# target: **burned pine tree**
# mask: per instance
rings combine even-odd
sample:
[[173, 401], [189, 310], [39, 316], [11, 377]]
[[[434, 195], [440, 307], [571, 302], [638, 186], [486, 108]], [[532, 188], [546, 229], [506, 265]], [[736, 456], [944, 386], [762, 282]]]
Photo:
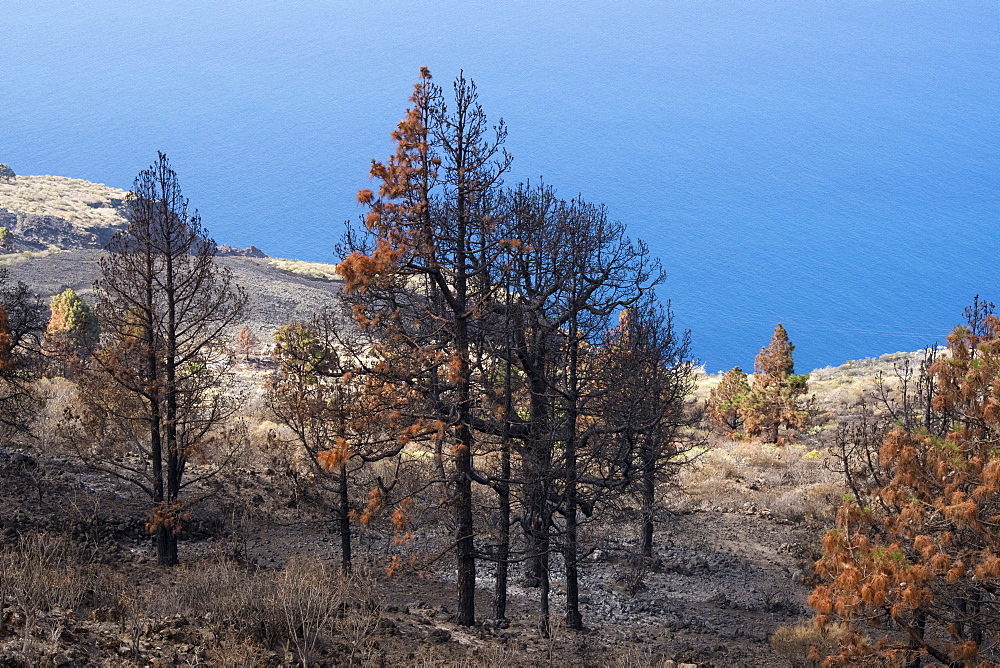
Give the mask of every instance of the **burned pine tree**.
[[[673, 437], [665, 425], [677, 419], [673, 408], [687, 391], [687, 343], [659, 320], [659, 338], [649, 343], [663, 357], [658, 363], [678, 370], [675, 393], [663, 386], [653, 394], [662, 414], [648, 423], [630, 412], [629, 423], [609, 422], [603, 398], [611, 378], [600, 350], [620, 311], [649, 303], [647, 299], [664, 274], [643, 243], [629, 240], [621, 223], [609, 220], [604, 208], [579, 199], [561, 200], [549, 186], [522, 185], [507, 191], [499, 187], [510, 160], [501, 147], [506, 134], [502, 123], [491, 128], [477, 102], [474, 86], [459, 76], [452, 109], [424, 71], [411, 99], [413, 105], [393, 135], [398, 151], [385, 163], [373, 163], [371, 174], [379, 183], [378, 191], [362, 190], [357, 199], [368, 207], [364, 229], [350, 231], [340, 249], [345, 256], [339, 267], [356, 322], [370, 340], [364, 374], [397, 402], [387, 413], [387, 426], [431, 451], [441, 486], [455, 514], [460, 624], [473, 624], [477, 550], [472, 495], [474, 483], [492, 489], [497, 503], [497, 537], [487, 557], [497, 563], [493, 616], [504, 618], [510, 566], [525, 562], [528, 584], [539, 587], [542, 631], [549, 631], [550, 555], [561, 552], [567, 566], [567, 620], [572, 629], [582, 627], [578, 598], [578, 511], [591, 510], [613, 494], [629, 494], [647, 469], [647, 487], [663, 471]], [[601, 468], [610, 441], [629, 430], [649, 435], [643, 469], [640, 440], [610, 468]]]
[[[612, 483], [607, 471], [596, 473], [597, 447], [604, 435], [620, 430], [622, 426], [610, 424], [600, 397], [606, 396], [608, 378], [598, 352], [604, 336], [617, 313], [643, 300], [663, 277], [658, 263], [649, 257], [646, 247], [627, 238], [623, 224], [608, 220], [605, 208], [577, 200], [560, 200], [549, 186], [523, 186], [506, 194], [503, 221], [496, 234], [507, 241], [505, 291], [510, 297], [493, 305], [512, 344], [503, 348], [504, 361], [517, 370], [523, 402], [506, 431], [512, 437], [519, 467], [521, 515], [528, 583], [539, 587], [543, 632], [548, 632], [549, 556], [559, 546], [566, 564], [567, 622], [571, 628], [582, 628], [578, 597], [578, 558], [577, 513], [582, 509], [591, 512], [601, 496], [617, 484], [621, 492], [625, 482]], [[615, 468], [615, 474], [629, 475], [630, 463]], [[562, 527], [556, 528], [554, 514], [562, 515]]]
[[400, 429], [420, 431], [429, 424], [435, 425], [436, 455], [442, 476], [446, 477], [456, 522], [455, 544], [458, 575], [458, 624], [473, 625], [476, 566], [472, 496], [476, 442], [473, 426], [472, 353], [475, 324], [497, 288], [488, 280], [488, 272], [500, 250], [490, 237], [490, 207], [510, 159], [501, 148], [507, 132], [501, 123], [491, 128], [478, 102], [475, 85], [460, 75], [455, 81], [452, 108], [425, 68], [411, 98], [412, 106], [394, 134], [398, 151], [385, 163], [373, 163], [370, 175], [380, 183], [377, 193], [361, 190], [358, 200], [367, 205], [366, 235], [350, 235], [345, 245], [349, 252], [338, 269], [355, 301], [357, 322], [376, 336], [381, 363], [372, 369], [388, 384], [396, 385], [408, 404], [396, 413], [413, 418]]
[[[247, 301], [244, 290], [233, 283], [231, 272], [215, 264], [216, 247], [181, 193], [176, 176], [163, 153], [151, 167], [140, 172], [127, 199], [128, 226], [112, 239], [101, 262], [101, 277], [95, 282], [96, 310], [101, 329], [100, 346], [89, 359], [89, 370], [81, 382], [84, 405], [80, 421], [96, 442], [84, 452], [89, 463], [134, 483], [149, 496], [153, 504], [147, 528], [156, 536], [158, 561], [164, 565], [177, 564], [177, 535], [186, 505], [181, 500], [181, 490], [217, 470], [185, 480], [187, 465], [205, 449], [234, 408], [234, 401], [218, 390], [232, 361], [223, 344], [225, 332], [241, 318]], [[138, 458], [122, 457], [126, 448]]]
[[0, 267], [0, 427], [6, 439], [16, 433], [23, 433], [27, 431], [39, 403], [31, 386], [38, 374], [40, 358], [40, 339], [45, 325], [44, 308], [38, 295], [31, 292], [23, 281], [11, 282], [6, 267]]
[[[362, 368], [358, 362], [358, 336], [353, 326], [345, 324], [334, 310], [324, 310], [309, 322], [293, 323], [280, 328], [275, 334], [274, 356], [279, 366], [267, 387], [267, 394], [273, 416], [291, 432], [294, 443], [303, 450], [321, 486], [332, 490], [335, 500], [332, 505], [341, 542], [341, 567], [346, 573], [352, 569], [351, 519], [363, 512], [353, 500], [352, 488], [357, 485], [357, 477], [366, 465], [398, 455], [406, 441], [386, 430], [382, 413], [383, 404], [377, 393], [370, 391]], [[379, 481], [378, 492], [384, 497], [391, 489], [392, 481]]]

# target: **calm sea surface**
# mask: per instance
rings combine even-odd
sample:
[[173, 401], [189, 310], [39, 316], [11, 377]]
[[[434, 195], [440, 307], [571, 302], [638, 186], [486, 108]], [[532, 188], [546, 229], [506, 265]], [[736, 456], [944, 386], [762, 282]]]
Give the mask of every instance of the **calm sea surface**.
[[563, 194], [606, 203], [611, 214], [648, 242], [669, 273], [660, 295], [672, 300], [678, 324], [693, 331], [695, 351], [711, 372], [739, 364], [747, 369], [779, 320], [795, 342], [799, 371], [942, 341], [977, 292], [1000, 303], [1000, 2], [762, 0], [616, 2], [398, 2], [393, 0], [250, 2], [36, 2], [9, 0], [0, 6], [0, 159], [22, 174], [59, 174], [128, 189], [136, 173], [164, 150], [179, 173], [182, 187], [219, 243], [259, 246], [271, 255], [329, 262], [344, 220], [359, 216], [353, 193], [366, 185], [368, 164], [391, 153], [389, 133], [402, 115], [419, 66], [427, 65], [442, 84], [462, 69], [477, 82], [487, 114], [507, 121], [515, 169], [508, 182], [543, 176]]

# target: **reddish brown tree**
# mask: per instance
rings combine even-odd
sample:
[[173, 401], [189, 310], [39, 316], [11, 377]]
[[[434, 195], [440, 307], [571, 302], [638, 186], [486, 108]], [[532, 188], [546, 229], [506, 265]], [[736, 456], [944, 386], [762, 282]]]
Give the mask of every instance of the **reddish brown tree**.
[[770, 346], [763, 347], [755, 360], [755, 368], [751, 391], [741, 402], [741, 413], [747, 433], [753, 436], [764, 435], [765, 441], [771, 443], [778, 442], [779, 427], [803, 427], [808, 414], [798, 408], [798, 398], [807, 392], [807, 375], [795, 375], [792, 353], [794, 349], [783, 326], [779, 323], [775, 328]]
[[235, 338], [237, 349], [244, 355], [244, 361], [249, 361], [251, 352], [259, 342], [256, 336], [253, 332], [247, 325], [243, 325], [237, 333]]
[[[490, 206], [510, 159], [501, 149], [507, 132], [502, 123], [491, 128], [477, 100], [476, 86], [460, 75], [455, 81], [452, 108], [447, 107], [442, 90], [431, 82], [430, 73], [424, 68], [411, 100], [412, 106], [394, 134], [398, 150], [386, 163], [373, 163], [370, 176], [379, 182], [378, 192], [361, 191], [357, 199], [370, 207], [365, 222], [369, 237], [348, 236], [347, 246], [352, 252], [337, 266], [348, 292], [355, 294], [357, 322], [377, 333], [384, 354], [381, 366], [372, 368], [387, 382], [410, 386], [401, 396], [414, 397], [407, 407], [417, 426], [423, 419], [441, 423], [437, 457], [450, 462], [449, 484], [456, 525], [455, 543], [458, 575], [458, 624], [473, 625], [476, 572], [472, 494], [476, 442], [473, 429], [472, 352], [475, 322], [483, 316], [482, 306], [496, 288], [487, 279], [491, 261], [500, 249], [489, 239]], [[447, 440], [451, 451], [442, 449]]]
[[[327, 310], [315, 316], [311, 322], [286, 325], [276, 332], [274, 356], [280, 365], [268, 385], [268, 398], [276, 419], [290, 430], [297, 445], [303, 449], [320, 483], [332, 489], [335, 499], [332, 505], [341, 541], [342, 570], [350, 571], [352, 567], [351, 518], [363, 515], [364, 510], [353, 499], [352, 489], [358, 484], [356, 478], [366, 465], [398, 455], [407, 442], [389, 429], [389, 421], [381, 412], [382, 402], [368, 392], [365, 376], [357, 373], [358, 365], [351, 353], [357, 349], [351, 333], [334, 312]], [[380, 499], [387, 499], [394, 481], [381, 479], [376, 489]]]
[[[148, 494], [153, 503], [148, 527], [156, 536], [159, 563], [169, 566], [177, 563], [177, 537], [182, 513], [181, 490], [203, 476], [184, 480], [188, 462], [201, 453], [234, 406], [218, 388], [231, 362], [221, 337], [241, 317], [247, 300], [244, 290], [233, 283], [231, 272], [215, 264], [216, 245], [205, 232], [196, 213], [190, 212], [166, 156], [160, 153], [157, 162], [139, 174], [127, 199], [128, 227], [113, 237], [101, 262], [101, 278], [94, 284], [104, 347], [92, 357], [91, 374], [83, 384], [87, 400], [85, 425], [101, 426], [91, 434], [110, 449], [94, 448], [87, 453], [89, 463], [132, 482]], [[126, 445], [133, 446], [140, 462], [118, 456]], [[118, 437], [112, 442], [106, 441], [111, 426]]]
[[733, 435], [738, 434], [743, 425], [744, 420], [741, 410], [744, 401], [751, 390], [747, 375], [738, 365], [725, 373], [717, 386], [711, 389], [706, 405], [707, 414], [711, 422]]
[[[868, 476], [848, 478], [855, 494], [841, 505], [836, 528], [824, 537], [824, 556], [815, 566], [822, 581], [809, 599], [821, 626], [834, 618], [848, 622], [853, 630], [829, 665], [857, 665], [863, 661], [918, 667], [925, 656], [950, 666], [992, 665], [1000, 659], [1000, 617], [996, 606], [1000, 583], [1000, 528], [1000, 456], [995, 445], [1000, 437], [1000, 320], [992, 314], [992, 306], [978, 301], [967, 312], [968, 324], [957, 328], [948, 338], [948, 353], [937, 357], [927, 370], [933, 386], [915, 398], [905, 395], [911, 388], [897, 384], [895, 404], [910, 418], [893, 419]], [[921, 397], [929, 398], [933, 415], [922, 417]]]

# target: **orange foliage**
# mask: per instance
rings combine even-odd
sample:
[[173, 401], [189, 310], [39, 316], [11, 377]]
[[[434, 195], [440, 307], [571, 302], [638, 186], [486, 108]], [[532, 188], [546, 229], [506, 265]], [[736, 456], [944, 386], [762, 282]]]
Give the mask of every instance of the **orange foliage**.
[[318, 453], [316, 458], [321, 467], [327, 471], [332, 471], [340, 467], [340, 465], [348, 460], [351, 456], [348, 443], [343, 437], [338, 437], [336, 441], [335, 447]]
[[381, 276], [389, 274], [394, 270], [403, 254], [402, 250], [389, 248], [386, 242], [380, 240], [379, 245], [371, 255], [364, 255], [358, 252], [352, 253], [337, 265], [337, 273], [344, 277], [344, 289], [363, 291], [367, 289]]
[[182, 522], [190, 518], [190, 513], [181, 513], [181, 507], [179, 503], [159, 502], [154, 507], [145, 525], [145, 530], [150, 534], [154, 534], [162, 528], [166, 528], [174, 535], [179, 534], [182, 527]]
[[400, 555], [392, 555], [389, 565], [385, 568], [386, 576], [389, 578], [393, 578], [402, 565], [402, 561]]
[[367, 504], [360, 514], [352, 512], [360, 523], [366, 527], [374, 517], [382, 508], [384, 501], [384, 492], [379, 488], [375, 488], [370, 491]]
[[[828, 666], [855, 665], [861, 656], [886, 661], [907, 661], [926, 653], [939, 662], [965, 666], [986, 665], [997, 658], [994, 639], [1000, 631], [1000, 617], [981, 602], [991, 600], [1000, 582], [1000, 558], [993, 552], [1000, 539], [1000, 450], [995, 446], [1000, 437], [1000, 321], [979, 301], [967, 313], [970, 325], [959, 327], [948, 337], [948, 354], [940, 356], [928, 370], [934, 393], [932, 404], [943, 425], [940, 436], [924, 429], [897, 427], [885, 435], [879, 454], [883, 484], [870, 490], [871, 504], [863, 509], [854, 498], [844, 501], [837, 517], [837, 528], [823, 536], [824, 556], [814, 566], [821, 581], [808, 600], [821, 627], [836, 617], [854, 626], [857, 631], [850, 643], [841, 644], [841, 652], [823, 663]], [[872, 640], [862, 640], [861, 626], [880, 630], [882, 636]], [[890, 618], [903, 633], [894, 636]], [[940, 632], [930, 632], [931, 624], [940, 624]], [[947, 622], [954, 617], [962, 623]]]

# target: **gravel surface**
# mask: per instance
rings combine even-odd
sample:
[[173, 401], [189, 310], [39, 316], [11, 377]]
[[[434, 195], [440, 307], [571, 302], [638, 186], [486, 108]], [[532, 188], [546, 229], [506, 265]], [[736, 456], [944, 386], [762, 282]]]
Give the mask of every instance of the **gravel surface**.
[[[313, 313], [333, 304], [335, 295], [339, 292], [340, 282], [297, 274], [277, 268], [264, 259], [237, 257], [218, 257], [217, 263], [232, 270], [237, 284], [242, 285], [249, 295], [248, 316], [243, 324], [249, 325], [261, 341], [268, 341], [275, 329], [287, 323], [309, 319]], [[6, 265], [13, 280], [22, 280], [46, 300], [68, 288], [72, 288], [87, 300], [93, 302], [93, 284], [100, 274], [99, 260], [104, 251], [83, 249], [52, 253], [43, 257], [9, 256]]]

